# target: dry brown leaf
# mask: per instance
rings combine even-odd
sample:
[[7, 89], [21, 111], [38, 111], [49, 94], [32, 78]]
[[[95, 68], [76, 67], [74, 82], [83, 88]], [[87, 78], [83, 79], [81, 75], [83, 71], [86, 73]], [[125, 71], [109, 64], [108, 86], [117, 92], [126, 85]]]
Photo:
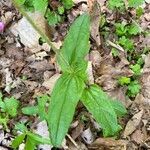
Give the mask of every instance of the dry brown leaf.
[[89, 149], [102, 150], [126, 150], [126, 141], [122, 140], [116, 140], [112, 138], [98, 138], [96, 141], [89, 146]]
[[140, 131], [142, 130], [137, 130], [131, 135], [131, 139], [138, 144], [141, 144], [143, 142], [144, 138], [144, 136], [142, 132]]
[[90, 9], [91, 23], [91, 36], [94, 41], [95, 41], [97, 46], [100, 46], [101, 45], [100, 34], [99, 28], [100, 24], [100, 14], [101, 12], [100, 7], [97, 1], [98, 0], [93, 1], [95, 0], [91, 1], [88, 2], [91, 4], [89, 4], [91, 8]]
[[46, 87], [49, 91], [51, 93], [54, 86], [56, 82], [61, 75], [62, 74], [56, 74], [54, 75], [49, 79], [45, 81], [44, 82], [42, 85], [42, 86]]
[[141, 111], [134, 115], [128, 122], [125, 128], [123, 135], [125, 138], [133, 133], [139, 125], [141, 121], [143, 114], [143, 110], [141, 110]]

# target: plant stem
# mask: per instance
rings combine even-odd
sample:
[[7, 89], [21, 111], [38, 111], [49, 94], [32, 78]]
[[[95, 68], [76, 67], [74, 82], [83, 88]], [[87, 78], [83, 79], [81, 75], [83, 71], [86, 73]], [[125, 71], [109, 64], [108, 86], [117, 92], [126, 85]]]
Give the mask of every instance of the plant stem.
[[31, 18], [26, 12], [23, 7], [22, 7], [18, 4], [17, 3], [15, 0], [13, 0], [13, 3], [14, 5], [19, 11], [29, 22], [34, 28], [41, 36], [42, 37], [44, 38], [47, 43], [48, 44], [49, 44], [55, 53], [58, 53], [58, 50], [53, 44], [50, 40], [45, 34], [45, 33], [42, 32], [41, 29], [40, 30]]
[[36, 25], [32, 19], [26, 12], [22, 6], [21, 8], [21, 4], [20, 6], [15, 0], [12, 0], [12, 1], [14, 5], [19, 11], [29, 22], [33, 27], [41, 36], [43, 38], [44, 38], [47, 44], [50, 45], [50, 46], [52, 49], [56, 54], [59, 58], [63, 60], [64, 64], [70, 68], [71, 68], [69, 62], [67, 62], [65, 58], [63, 56], [61, 52], [60, 54], [60, 50], [55, 47], [47, 35], [44, 35], [46, 34], [42, 32], [40, 28]]

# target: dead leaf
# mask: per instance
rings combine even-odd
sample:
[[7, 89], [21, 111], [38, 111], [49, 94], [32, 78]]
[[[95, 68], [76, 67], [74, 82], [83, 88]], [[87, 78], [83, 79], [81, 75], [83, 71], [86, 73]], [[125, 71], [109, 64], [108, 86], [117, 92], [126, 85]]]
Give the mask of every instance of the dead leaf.
[[71, 137], [75, 140], [80, 136], [83, 131], [84, 126], [82, 125], [84, 124], [80, 123], [75, 127], [76, 128], [72, 130]]
[[143, 142], [144, 138], [144, 136], [142, 132], [140, 131], [142, 130], [137, 130], [131, 135], [131, 139], [138, 144], [141, 144]]
[[101, 63], [102, 58], [100, 54], [97, 50], [93, 50], [92, 52], [91, 50], [89, 57], [91, 58], [89, 58], [91, 62], [92, 60], [92, 65], [95, 67], [99, 67], [100, 65], [100, 61]]
[[95, 41], [97, 46], [99, 47], [101, 45], [100, 34], [99, 28], [100, 24], [100, 16], [101, 10], [99, 5], [97, 1], [98, 0], [92, 0], [88, 2], [90, 3], [89, 4], [90, 6], [88, 7], [92, 7], [90, 9], [91, 23], [91, 36], [94, 41]]
[[54, 75], [49, 79], [43, 82], [42, 86], [46, 87], [49, 91], [51, 93], [54, 86], [56, 82], [61, 75], [62, 74], [56, 74]]
[[134, 115], [128, 122], [125, 128], [123, 135], [125, 138], [129, 135], [133, 133], [136, 129], [140, 123], [143, 115], [143, 110], [141, 110], [141, 111]]
[[94, 84], [94, 78], [93, 73], [92, 62], [89, 61], [88, 63], [87, 72], [88, 76], [88, 80], [90, 84]]
[[94, 140], [94, 144], [93, 142], [89, 147], [89, 149], [102, 150], [126, 150], [126, 141], [122, 140], [116, 140], [112, 138], [98, 138], [95, 142]]
[[42, 60], [44, 61], [38, 61], [32, 62], [32, 63], [28, 65], [31, 69], [35, 69], [37, 73], [38, 72], [43, 72], [49, 70], [53, 70], [54, 68], [55, 67], [46, 60]]

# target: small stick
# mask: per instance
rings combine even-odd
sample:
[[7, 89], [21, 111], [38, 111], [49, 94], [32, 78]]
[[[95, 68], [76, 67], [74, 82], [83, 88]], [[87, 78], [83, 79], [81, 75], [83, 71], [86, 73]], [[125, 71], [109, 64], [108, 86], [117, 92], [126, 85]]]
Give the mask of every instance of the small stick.
[[107, 39], [107, 43], [111, 46], [123, 52], [125, 52], [123, 48], [119, 45], [112, 42], [108, 40]]
[[79, 149], [78, 145], [74, 140], [68, 133], [67, 136], [77, 149]]

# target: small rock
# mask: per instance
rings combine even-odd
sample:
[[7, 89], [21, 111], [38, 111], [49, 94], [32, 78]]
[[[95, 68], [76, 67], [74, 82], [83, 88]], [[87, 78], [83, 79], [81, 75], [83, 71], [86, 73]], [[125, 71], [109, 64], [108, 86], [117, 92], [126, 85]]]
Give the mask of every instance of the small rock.
[[[49, 138], [49, 134], [48, 127], [46, 121], [43, 121], [37, 124], [37, 128], [35, 132], [43, 137], [48, 138]], [[51, 150], [52, 147], [49, 145], [46, 144], [42, 145], [42, 144], [38, 146], [38, 149], [41, 150], [41, 149], [44, 150]]]
[[81, 135], [81, 136], [83, 139], [87, 144], [91, 144], [94, 140], [94, 136], [93, 135], [90, 128], [89, 128], [85, 130], [84, 130], [82, 134]]
[[[17, 37], [18, 35], [20, 36], [20, 40], [22, 44], [24, 44], [27, 49], [28, 49], [33, 53], [39, 52], [43, 48], [40, 44], [39, 46], [39, 39], [41, 36], [39, 34], [32, 26], [27, 20], [24, 16], [19, 22], [14, 24], [10, 27], [10, 31]], [[33, 22], [34, 20], [36, 21], [36, 25], [40, 28], [41, 31], [47, 35], [49, 35], [48, 38], [51, 35], [49, 30], [48, 29], [47, 24], [43, 16], [40, 15], [40, 13], [35, 12], [37, 13], [28, 13], [29, 16], [33, 18]], [[47, 51], [47, 46], [46, 49]]]

